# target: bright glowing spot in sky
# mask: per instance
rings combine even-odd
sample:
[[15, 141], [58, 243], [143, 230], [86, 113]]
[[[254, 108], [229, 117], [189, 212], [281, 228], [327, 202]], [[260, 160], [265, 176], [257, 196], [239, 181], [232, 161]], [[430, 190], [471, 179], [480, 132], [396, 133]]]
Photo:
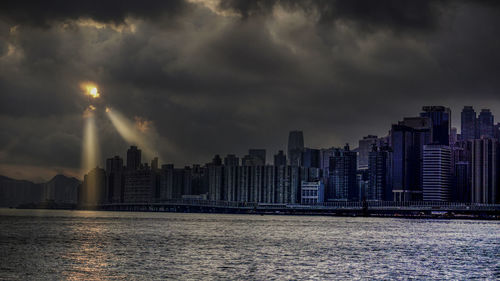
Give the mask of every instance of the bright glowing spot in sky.
[[90, 93], [90, 94], [92, 97], [97, 98], [99, 95], [97, 88], [93, 87], [95, 88], [91, 88]]
[[82, 82], [80, 85], [81, 89], [85, 92], [85, 94], [93, 98], [97, 98], [100, 97], [100, 93], [99, 92], [96, 84], [92, 82]]

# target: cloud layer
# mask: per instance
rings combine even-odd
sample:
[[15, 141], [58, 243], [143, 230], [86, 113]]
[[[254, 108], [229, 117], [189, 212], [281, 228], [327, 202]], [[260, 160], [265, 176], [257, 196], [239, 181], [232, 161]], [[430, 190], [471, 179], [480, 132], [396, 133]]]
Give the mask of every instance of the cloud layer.
[[[108, 105], [130, 119], [150, 122], [161, 161], [183, 165], [208, 162], [214, 154], [243, 153], [249, 148], [268, 148], [268, 158], [279, 149], [285, 149], [288, 130], [304, 129], [306, 145], [314, 147], [339, 146], [346, 142], [354, 143], [365, 134], [385, 135], [392, 124], [404, 116], [417, 115], [422, 105], [443, 104], [452, 107], [455, 126], [459, 127], [459, 112], [464, 104], [490, 108], [498, 114], [498, 99], [500, 54], [500, 9], [490, 2], [400, 1], [193, 1], [109, 2], [104, 5], [96, 1], [71, 2], [57, 1], [40, 2], [9, 1], [0, 3], [0, 173], [11, 173], [14, 167], [33, 167], [78, 170], [81, 160], [83, 120], [82, 113], [89, 103], [78, 86], [83, 80], [98, 83], [103, 100], [97, 116], [102, 158], [124, 153], [128, 145], [116, 131], [104, 113], [104, 106]], [[53, 175], [29, 173], [25, 177], [48, 178]]]

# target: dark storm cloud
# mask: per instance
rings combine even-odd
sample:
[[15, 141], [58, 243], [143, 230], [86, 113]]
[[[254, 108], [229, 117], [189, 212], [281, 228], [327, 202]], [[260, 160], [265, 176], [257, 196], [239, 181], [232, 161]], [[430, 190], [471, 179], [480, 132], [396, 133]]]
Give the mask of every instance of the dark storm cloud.
[[245, 18], [257, 15], [267, 15], [272, 12], [273, 8], [277, 6], [281, 6], [290, 10], [301, 10], [307, 13], [318, 13], [318, 23], [331, 23], [337, 21], [349, 21], [358, 24], [364, 28], [380, 27], [398, 30], [403, 29], [426, 30], [435, 28], [440, 14], [440, 10], [446, 1], [440, 0], [407, 1], [389, 0], [374, 1], [366, 0], [354, 0], [350, 1], [336, 0], [301, 1], [291, 0], [256, 1], [234, 0], [223, 0], [220, 4], [220, 8], [234, 11], [240, 14]]
[[186, 2], [181, 0], [157, 1], [110, 0], [104, 1], [97, 0], [79, 1], [49, 0], [51, 1], [13, 1], [7, 0], [0, 3], [0, 16], [16, 23], [25, 23], [37, 26], [47, 26], [54, 22], [82, 18], [91, 18], [97, 21], [119, 24], [123, 23], [126, 17], [130, 16], [135, 17], [153, 19], [166, 15], [170, 16], [182, 13], [187, 6]]
[[[354, 148], [358, 139], [367, 134], [385, 135], [392, 124], [406, 116], [417, 115], [423, 104], [443, 104], [452, 106], [455, 122], [462, 105], [471, 104], [477, 107], [489, 107], [498, 115], [500, 103], [496, 99], [500, 85], [498, 80], [500, 19], [496, 5], [472, 2], [412, 1], [224, 1], [215, 5], [164, 1], [160, 3], [124, 2], [113, 10], [110, 1], [101, 6], [95, 2], [35, 4], [21, 8], [21, 4], [5, 3], [0, 12], [0, 165], [30, 165], [79, 169], [83, 119], [82, 113], [88, 102], [79, 89], [80, 81], [93, 81], [99, 85], [103, 100], [97, 120], [102, 158], [124, 153], [127, 145], [102, 113], [103, 106], [108, 105], [133, 121], [137, 118], [151, 123], [150, 135], [163, 162], [172, 162], [178, 165], [207, 162], [215, 154], [237, 153], [241, 156], [250, 147], [268, 148], [268, 159], [279, 149], [285, 149], [288, 130], [304, 129], [307, 145], [314, 147], [340, 146], [349, 141]], [[48, 9], [57, 4], [62, 6]]]

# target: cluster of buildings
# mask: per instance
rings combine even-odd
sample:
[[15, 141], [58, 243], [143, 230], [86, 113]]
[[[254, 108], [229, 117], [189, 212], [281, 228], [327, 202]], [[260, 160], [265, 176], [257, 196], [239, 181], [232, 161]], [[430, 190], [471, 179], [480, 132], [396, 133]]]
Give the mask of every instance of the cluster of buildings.
[[465, 106], [461, 114], [461, 134], [457, 134], [456, 128], [451, 127], [451, 109], [441, 106], [424, 106], [419, 116], [407, 117], [391, 126], [389, 133], [384, 137], [369, 135], [360, 140], [357, 149], [350, 149], [349, 145], [322, 149], [305, 147], [302, 131], [290, 131], [286, 154], [281, 150], [268, 161], [265, 149], [249, 149], [248, 154], [241, 158], [231, 154], [221, 158], [218, 154], [209, 163], [178, 168], [171, 164], [159, 166], [157, 157], [149, 164], [141, 162], [141, 149], [132, 145], [126, 154], [126, 162], [119, 156], [107, 159], [105, 169], [95, 168], [86, 175], [79, 193], [79, 199], [82, 204], [123, 203], [143, 203], [160, 202], [172, 199], [199, 199], [246, 202], [301, 204], [312, 204], [335, 201], [356, 201], [367, 200], [390, 201], [445, 201], [472, 203], [496, 203], [500, 201], [498, 180], [500, 123], [495, 125], [493, 115], [485, 108], [478, 115], [471, 106]]

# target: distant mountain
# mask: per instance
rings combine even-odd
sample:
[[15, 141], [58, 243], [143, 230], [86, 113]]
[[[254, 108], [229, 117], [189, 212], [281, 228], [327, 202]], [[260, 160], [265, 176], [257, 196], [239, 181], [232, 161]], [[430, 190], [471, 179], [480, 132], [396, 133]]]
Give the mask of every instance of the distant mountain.
[[78, 194], [78, 187], [82, 184], [79, 180], [73, 177], [69, 177], [62, 175], [55, 175], [51, 180], [44, 184], [44, 195], [45, 201], [53, 201], [57, 203], [73, 204], [77, 204]]
[[49, 181], [45, 183], [36, 184], [30, 181], [13, 179], [0, 175], [0, 207], [15, 207], [24, 204], [39, 204], [43, 202], [49, 201], [57, 203], [72, 204], [76, 204], [78, 197], [78, 188], [81, 183], [78, 179], [61, 175], [56, 175]]
[[20, 204], [37, 203], [41, 202], [43, 195], [43, 189], [42, 185], [33, 183], [29, 181], [12, 179], [4, 176], [0, 176], [0, 207], [15, 207]]

